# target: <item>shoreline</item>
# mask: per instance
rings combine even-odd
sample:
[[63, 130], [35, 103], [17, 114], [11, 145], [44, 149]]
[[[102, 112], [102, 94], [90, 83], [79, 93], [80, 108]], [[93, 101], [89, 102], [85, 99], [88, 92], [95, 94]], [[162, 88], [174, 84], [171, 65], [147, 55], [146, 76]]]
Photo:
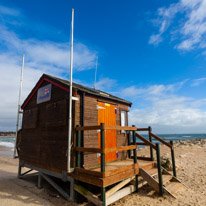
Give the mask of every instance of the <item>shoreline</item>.
[[[206, 157], [206, 139], [195, 139], [191, 140], [186, 140], [174, 142], [177, 171], [177, 177], [188, 187], [179, 191], [177, 195], [177, 200], [165, 194], [163, 197], [159, 197], [157, 193], [155, 193], [153, 189], [147, 185], [141, 188], [138, 193], [134, 193], [123, 198], [111, 205], [119, 206], [136, 205], [142, 205], [153, 206], [160, 205], [164, 206], [189, 205], [199, 206], [206, 205], [206, 163], [205, 165]], [[37, 189], [36, 185], [37, 183], [37, 177], [25, 179], [17, 179], [18, 163], [18, 159], [12, 159], [8, 157], [2, 157], [1, 152], [7, 152], [12, 154], [12, 149], [3, 146], [0, 146], [0, 205], [14, 205], [18, 206], [31, 205], [60, 205], [73, 206], [78, 204], [72, 202], [68, 202], [61, 197], [59, 195], [45, 180], [43, 189]], [[160, 149], [161, 154], [170, 158], [171, 154], [169, 148], [161, 144]], [[142, 148], [137, 151], [138, 155], [149, 155], [149, 149], [148, 147]], [[85, 205], [85, 203], [77, 205]]]
[[17, 135], [15, 134], [10, 134], [6, 135], [0, 135], [0, 137], [15, 137]]

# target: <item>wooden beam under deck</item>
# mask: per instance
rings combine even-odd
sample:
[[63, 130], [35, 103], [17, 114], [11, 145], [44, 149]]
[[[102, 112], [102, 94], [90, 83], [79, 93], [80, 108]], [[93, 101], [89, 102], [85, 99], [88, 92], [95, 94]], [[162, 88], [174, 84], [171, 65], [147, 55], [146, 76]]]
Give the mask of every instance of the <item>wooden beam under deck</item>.
[[131, 164], [133, 165], [125, 166], [117, 169], [109, 170], [111, 171], [101, 172], [100, 168], [95, 168], [92, 170], [81, 168], [75, 168], [75, 173], [79, 173], [81, 176], [81, 174], [85, 174], [97, 177], [105, 178], [106, 177], [112, 176], [116, 174], [121, 173], [128, 170], [133, 169], [138, 169], [139, 167], [140, 166], [136, 163], [137, 164]]

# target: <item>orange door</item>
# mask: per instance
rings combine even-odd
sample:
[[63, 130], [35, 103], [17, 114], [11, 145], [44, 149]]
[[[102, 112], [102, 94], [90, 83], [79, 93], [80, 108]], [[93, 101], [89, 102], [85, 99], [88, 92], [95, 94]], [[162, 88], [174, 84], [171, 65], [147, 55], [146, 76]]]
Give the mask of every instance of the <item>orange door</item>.
[[[98, 126], [100, 123], [104, 123], [106, 125], [115, 125], [116, 127], [116, 121], [115, 106], [110, 104], [99, 102], [98, 103]], [[112, 148], [117, 146], [116, 139], [116, 130], [106, 130], [105, 133], [105, 148]], [[107, 162], [112, 161], [117, 159], [117, 156], [115, 152], [110, 153], [106, 154], [105, 161]], [[99, 149], [100, 147], [100, 131], [98, 135], [98, 139]], [[99, 158], [99, 164], [100, 162], [100, 156]]]

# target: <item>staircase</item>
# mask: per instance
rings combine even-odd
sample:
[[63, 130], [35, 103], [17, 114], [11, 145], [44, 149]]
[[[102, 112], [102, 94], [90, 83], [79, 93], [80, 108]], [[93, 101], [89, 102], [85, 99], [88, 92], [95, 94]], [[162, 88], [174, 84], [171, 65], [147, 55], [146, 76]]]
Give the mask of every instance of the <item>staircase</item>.
[[[171, 195], [171, 196], [175, 198], [175, 193], [181, 189], [184, 185], [177, 178], [170, 174], [167, 170], [162, 167], [161, 166], [162, 175], [162, 179], [163, 191]], [[140, 176], [144, 179], [142, 180], [143, 186], [146, 182], [147, 183], [152, 187], [155, 188], [153, 189], [159, 193], [159, 182], [158, 173], [158, 169], [157, 167], [153, 167], [146, 170], [141, 168], [140, 171]]]

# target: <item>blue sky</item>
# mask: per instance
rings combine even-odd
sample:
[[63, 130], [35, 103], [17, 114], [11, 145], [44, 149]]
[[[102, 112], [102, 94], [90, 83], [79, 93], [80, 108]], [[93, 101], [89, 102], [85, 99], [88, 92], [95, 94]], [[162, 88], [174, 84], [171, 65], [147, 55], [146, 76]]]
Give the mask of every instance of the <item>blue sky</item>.
[[18, 0], [1, 0], [0, 5], [0, 74], [1, 78], [0, 87], [0, 130], [14, 130], [15, 126], [21, 61], [21, 54], [25, 53], [25, 66], [22, 101], [31, 90], [42, 73], [46, 73], [68, 79], [69, 69], [69, 52], [71, 9], [75, 8], [74, 27], [74, 81], [93, 87], [95, 64], [98, 55], [98, 67], [96, 88], [113, 94], [133, 102], [129, 117], [129, 122], [139, 127], [152, 126], [154, 131], [158, 133], [199, 133], [206, 132], [205, 124], [206, 120], [206, 95], [205, 91], [206, 81], [206, 0], [190, 0], [168, 1], [162, 0], [144, 1], [123, 1], [119, 0], [107, 1], [86, 1], [82, 0], [70, 1], [58, 0], [48, 1], [32, 0], [28, 1]]

